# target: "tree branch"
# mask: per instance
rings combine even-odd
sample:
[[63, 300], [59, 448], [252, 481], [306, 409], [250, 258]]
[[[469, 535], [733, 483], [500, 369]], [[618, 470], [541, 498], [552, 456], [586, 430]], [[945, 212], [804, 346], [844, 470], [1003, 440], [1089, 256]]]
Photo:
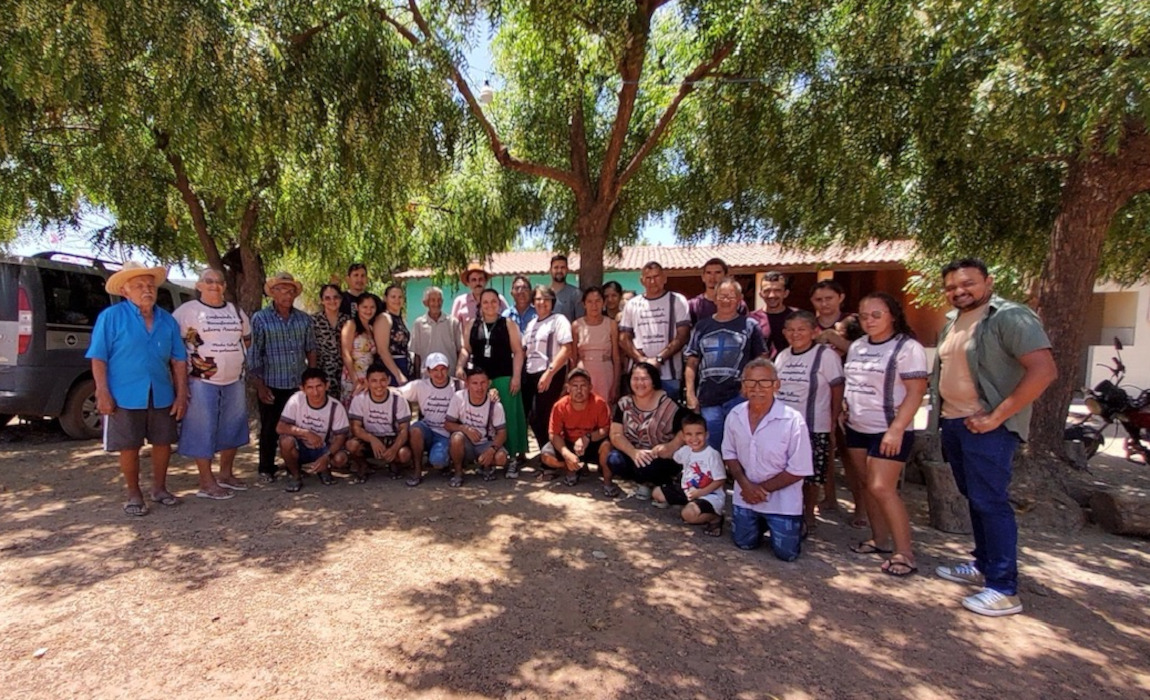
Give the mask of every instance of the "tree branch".
[[617, 108], [601, 167], [599, 178], [599, 196], [601, 200], [609, 198], [612, 192], [617, 192], [616, 183], [618, 168], [630, 123], [634, 112], [649, 34], [652, 9], [644, 9], [644, 0], [638, 0], [636, 14], [632, 16], [631, 23], [640, 25], [633, 28], [618, 64], [618, 70], [622, 82], [617, 97]]
[[324, 21], [320, 24], [295, 34], [290, 35], [286, 38], [292, 46], [297, 48], [306, 43], [317, 34], [344, 18], [350, 13], [347, 10], [339, 13], [331, 19]]
[[[446, 61], [453, 82], [486, 135], [496, 160], [503, 166], [524, 173], [557, 181], [574, 190], [578, 190], [578, 182], [572, 172], [544, 164], [523, 160], [511, 155], [507, 147], [503, 144], [494, 127], [484, 114], [480, 105], [455, 62]], [[428, 43], [437, 49], [442, 50], [434, 40], [434, 35], [429, 25], [419, 9], [415, 0], [408, 0], [408, 8], [416, 25], [425, 38], [421, 39], [382, 10], [378, 8], [374, 10], [379, 17], [394, 27], [415, 47]]]
[[163, 131], [153, 128], [152, 132], [156, 148], [162, 152], [172, 168], [176, 178], [173, 185], [179, 192], [187, 207], [193, 222], [193, 227], [201, 244], [209, 265], [218, 269], [223, 270], [222, 260], [216, 243], [210, 234], [203, 205], [191, 184], [180, 155], [170, 150], [170, 135]]
[[632, 158], [623, 173], [617, 178], [616, 193], [631, 179], [641, 166], [643, 161], [657, 145], [673, 119], [683, 99], [693, 91], [696, 83], [706, 77], [726, 59], [734, 48], [734, 43], [727, 43], [719, 46], [711, 56], [684, 78], [675, 97], [660, 117], [656, 125], [642, 145]]

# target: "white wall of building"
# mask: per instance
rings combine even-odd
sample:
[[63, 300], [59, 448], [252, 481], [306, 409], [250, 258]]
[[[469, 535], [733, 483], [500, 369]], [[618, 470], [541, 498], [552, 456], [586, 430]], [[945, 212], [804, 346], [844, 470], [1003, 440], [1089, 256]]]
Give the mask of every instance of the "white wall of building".
[[1083, 370], [1086, 385], [1093, 386], [1101, 380], [1110, 378], [1110, 370], [1098, 364], [1109, 366], [1114, 355], [1113, 338], [1118, 336], [1124, 345], [1121, 355], [1128, 372], [1122, 383], [1141, 389], [1150, 388], [1150, 282], [1126, 288], [1110, 284], [1096, 286], [1090, 309], [1084, 321], [1087, 325], [1088, 341], [1087, 363]]

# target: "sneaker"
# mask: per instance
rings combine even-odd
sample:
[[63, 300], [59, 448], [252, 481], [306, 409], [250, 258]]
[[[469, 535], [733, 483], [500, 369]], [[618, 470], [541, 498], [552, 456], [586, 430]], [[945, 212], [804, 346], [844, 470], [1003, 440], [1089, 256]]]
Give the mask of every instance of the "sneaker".
[[1023, 606], [1018, 595], [1009, 596], [993, 589], [983, 588], [980, 592], [967, 597], [962, 600], [963, 607], [978, 614], [995, 617], [1015, 614], [1023, 612]]
[[965, 562], [950, 566], [942, 566], [936, 567], [936, 573], [939, 577], [952, 582], [977, 586], [982, 587], [984, 583], [984, 577], [978, 569], [974, 562]]
[[652, 506], [658, 509], [667, 509], [670, 505], [667, 501], [662, 501], [652, 500]]
[[651, 489], [649, 486], [642, 484], [638, 484], [633, 494], [636, 499], [643, 500], [651, 500]]
[[519, 476], [519, 472], [520, 468], [518, 460], [513, 458], [508, 463], [506, 467], [505, 478], [510, 479], [517, 479]]

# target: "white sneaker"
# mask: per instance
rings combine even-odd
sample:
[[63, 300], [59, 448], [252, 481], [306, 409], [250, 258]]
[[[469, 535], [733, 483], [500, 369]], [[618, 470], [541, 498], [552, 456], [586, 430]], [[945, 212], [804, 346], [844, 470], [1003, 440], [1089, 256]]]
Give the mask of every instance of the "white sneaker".
[[643, 484], [636, 485], [633, 495], [636, 499], [643, 500], [651, 500], [651, 488]]
[[993, 589], [985, 588], [980, 592], [967, 597], [962, 600], [962, 606], [973, 612], [987, 616], [996, 617], [1022, 613], [1023, 606], [1018, 595], [1009, 596]]
[[978, 569], [974, 562], [964, 563], [966, 562], [950, 566], [940, 566], [936, 568], [936, 574], [943, 579], [957, 583], [966, 584], [982, 587], [984, 584], [984, 577]]

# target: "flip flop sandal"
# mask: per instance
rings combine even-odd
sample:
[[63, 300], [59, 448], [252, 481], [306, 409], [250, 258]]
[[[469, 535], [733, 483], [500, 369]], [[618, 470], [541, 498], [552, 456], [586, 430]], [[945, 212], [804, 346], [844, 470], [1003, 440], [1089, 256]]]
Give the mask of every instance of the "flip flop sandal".
[[[918, 567], [904, 561], [895, 561], [893, 557], [884, 561], [881, 567], [881, 571], [885, 574], [892, 576], [901, 578], [910, 576], [918, 572]], [[897, 570], [895, 567], [899, 567]]]
[[874, 554], [891, 554], [893, 550], [881, 548], [872, 540], [866, 540], [858, 543], [849, 547], [850, 551], [859, 554], [867, 555]]
[[412, 476], [405, 481], [407, 487], [415, 487], [419, 486], [422, 481], [421, 477]]
[[294, 493], [300, 491], [302, 487], [302, 480], [296, 479], [296, 480], [289, 482], [285, 488], [285, 492]]
[[158, 503], [167, 507], [173, 507], [178, 505], [182, 502], [176, 497], [170, 493], [166, 493], [158, 496], [154, 495], [150, 498], [154, 503]]
[[614, 498], [618, 497], [621, 493], [621, 489], [617, 485], [613, 484], [605, 484], [602, 489], [604, 496], [608, 498]]
[[572, 487], [576, 486], [578, 482], [578, 473], [565, 475], [563, 479], [563, 483], [565, 486]]
[[276, 482], [276, 475], [274, 474], [260, 472], [258, 479], [261, 484], [270, 484]]
[[212, 494], [210, 491], [200, 490], [196, 492], [195, 497], [199, 498], [215, 500], [228, 500], [234, 498], [235, 494], [233, 492], [227, 491], [221, 494]]
[[234, 483], [221, 481], [216, 482], [223, 488], [233, 491], [244, 491], [248, 490], [248, 486], [241, 482]]
[[332, 475], [328, 471], [318, 472], [318, 477], [323, 485], [327, 486], [331, 486], [334, 482]]
[[348, 485], [356, 485], [366, 483], [367, 479], [366, 475], [352, 475], [348, 480]]
[[481, 470], [482, 477], [484, 482], [492, 481], [496, 481], [496, 476], [495, 471], [492, 467], [491, 469]]
[[449, 486], [453, 488], [457, 488], [463, 486], [463, 476], [456, 475], [452, 476], [449, 482]]
[[720, 516], [719, 520], [704, 525], [703, 530], [704, 535], [711, 537], [721, 537], [725, 520], [725, 516]]
[[123, 505], [123, 510], [126, 515], [133, 517], [141, 517], [148, 514], [149, 510], [144, 503], [138, 503], [130, 502]]

